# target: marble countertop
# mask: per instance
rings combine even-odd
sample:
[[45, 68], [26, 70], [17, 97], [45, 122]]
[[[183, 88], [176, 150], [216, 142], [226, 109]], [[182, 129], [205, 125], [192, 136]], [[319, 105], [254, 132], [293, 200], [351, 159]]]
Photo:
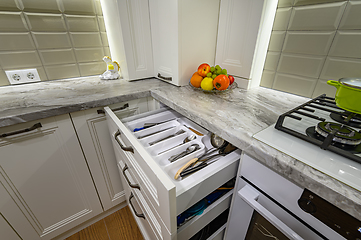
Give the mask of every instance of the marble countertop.
[[0, 87], [0, 127], [21, 123], [48, 117], [92, 108], [105, 106], [116, 103], [133, 99], [150, 96], [150, 90], [155, 88], [170, 85], [161, 81], [154, 79], [147, 79], [145, 84], [145, 80], [141, 80], [129, 82], [124, 80], [100, 80], [98, 76], [90, 77], [61, 80], [41, 82], [29, 84]]
[[194, 90], [189, 87], [177, 87], [155, 79], [151, 79], [128, 82], [124, 80], [109, 81], [99, 80], [97, 76], [79, 79], [67, 80], [61, 80], [16, 86], [0, 87], [0, 127], [81, 110], [108, 105], [137, 98], [151, 96], [204, 127], [222, 137], [283, 176], [289, 179], [301, 187], [309, 189], [358, 219], [361, 220], [361, 192], [356, 190], [289, 156], [257, 140], [251, 136], [275, 123], [279, 115], [307, 101], [307, 98], [260, 87], [251, 90], [235, 89], [231, 92], [224, 94], [208, 94]]

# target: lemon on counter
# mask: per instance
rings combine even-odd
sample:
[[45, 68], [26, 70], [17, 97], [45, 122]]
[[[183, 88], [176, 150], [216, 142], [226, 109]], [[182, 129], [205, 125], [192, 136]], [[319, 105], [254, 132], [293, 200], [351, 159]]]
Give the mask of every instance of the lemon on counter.
[[201, 84], [201, 88], [204, 90], [208, 90], [207, 91], [213, 90], [213, 79], [210, 77], [206, 77], [202, 80]]

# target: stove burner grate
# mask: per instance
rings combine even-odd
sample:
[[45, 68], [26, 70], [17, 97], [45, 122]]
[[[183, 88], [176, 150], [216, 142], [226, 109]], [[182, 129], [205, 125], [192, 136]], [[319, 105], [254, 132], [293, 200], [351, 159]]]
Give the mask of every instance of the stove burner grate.
[[[332, 142], [331, 145], [348, 152], [352, 154], [357, 154], [361, 153], [361, 144], [357, 145], [352, 145], [344, 144], [337, 142]], [[306, 129], [306, 132], [307, 136], [308, 136], [321, 141], [325, 141], [326, 137], [323, 136], [318, 133], [315, 126], [314, 126]]]
[[361, 142], [361, 133], [359, 133], [355, 130], [342, 124], [329, 122], [319, 122], [315, 128], [316, 132], [320, 135], [326, 138], [329, 134], [333, 134], [333, 138], [332, 140], [339, 143], [350, 145], [359, 145]]
[[348, 126], [357, 128], [361, 128], [361, 115], [359, 114], [356, 115], [348, 121], [347, 122], [347, 117], [353, 113], [347, 112], [343, 112], [341, 113], [332, 113], [331, 112], [330, 117], [337, 122], [348, 125]]

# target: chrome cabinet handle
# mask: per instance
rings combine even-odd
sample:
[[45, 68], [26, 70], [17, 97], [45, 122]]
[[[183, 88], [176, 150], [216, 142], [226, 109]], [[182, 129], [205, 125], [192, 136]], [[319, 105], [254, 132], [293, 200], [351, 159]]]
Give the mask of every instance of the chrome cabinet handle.
[[[116, 111], [123, 110], [129, 107], [129, 104], [127, 103], [125, 104], [121, 107], [113, 109], [112, 110], [112, 111]], [[105, 114], [105, 111], [102, 109], [100, 109], [96, 111], [98, 112], [96, 113], [101, 114]]]
[[33, 125], [34, 126], [25, 129], [19, 130], [13, 132], [5, 133], [0, 135], [0, 138], [6, 137], [18, 134], [27, 132], [32, 131], [38, 128], [41, 128], [42, 126], [40, 122]]
[[123, 145], [119, 140], [117, 137], [121, 135], [120, 131], [118, 130], [114, 135], [114, 137], [117, 142], [123, 151], [128, 151], [133, 153], [134, 155], [134, 149], [131, 147], [127, 147], [123, 146]]
[[137, 217], [145, 219], [145, 217], [143, 213], [140, 214], [136, 212], [136, 211], [131, 201], [131, 200], [134, 196], [132, 192], [131, 193], [131, 194], [129, 198], [129, 202], [133, 211]]
[[160, 74], [159, 72], [157, 76], [162, 79], [164, 80], [171, 81], [172, 81], [172, 77], [165, 77]]
[[129, 179], [127, 175], [126, 176], [125, 171], [129, 169], [127, 165], [125, 163], [125, 166], [122, 170], [122, 172], [127, 182], [130, 187], [139, 189], [140, 191], [140, 186], [137, 184], [132, 184]]

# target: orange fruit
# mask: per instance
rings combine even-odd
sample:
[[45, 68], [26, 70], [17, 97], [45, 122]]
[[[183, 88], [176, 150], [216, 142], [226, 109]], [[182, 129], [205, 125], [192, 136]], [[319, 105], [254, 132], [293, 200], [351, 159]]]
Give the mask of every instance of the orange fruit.
[[192, 76], [196, 75], [200, 75], [199, 74], [198, 72], [194, 72]]
[[201, 85], [201, 83], [203, 79], [204, 78], [197, 73], [199, 72], [195, 72], [191, 78], [190, 82], [194, 87], [199, 88]]

